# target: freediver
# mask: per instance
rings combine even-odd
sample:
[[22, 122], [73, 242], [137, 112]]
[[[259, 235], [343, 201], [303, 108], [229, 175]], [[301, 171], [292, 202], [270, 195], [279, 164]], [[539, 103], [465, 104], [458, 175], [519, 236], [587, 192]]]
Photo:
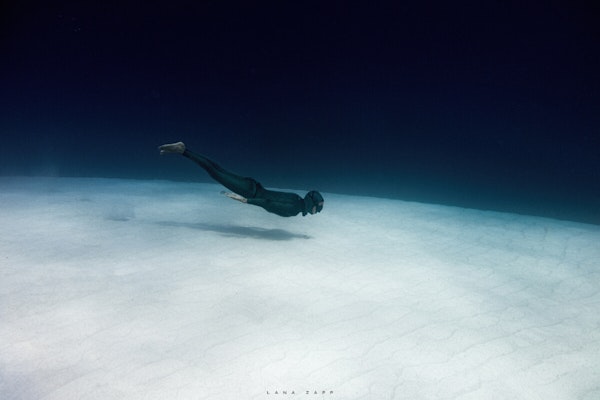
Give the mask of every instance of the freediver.
[[318, 191], [312, 190], [307, 193], [304, 199], [294, 193], [275, 191], [266, 189], [258, 182], [252, 178], [239, 176], [224, 169], [216, 163], [206, 157], [188, 150], [183, 142], [159, 145], [160, 154], [180, 154], [193, 161], [207, 171], [210, 176], [232, 192], [221, 192], [230, 198], [245, 203], [262, 207], [267, 211], [283, 217], [295, 216], [300, 213], [304, 216], [321, 212], [324, 204], [324, 199]]

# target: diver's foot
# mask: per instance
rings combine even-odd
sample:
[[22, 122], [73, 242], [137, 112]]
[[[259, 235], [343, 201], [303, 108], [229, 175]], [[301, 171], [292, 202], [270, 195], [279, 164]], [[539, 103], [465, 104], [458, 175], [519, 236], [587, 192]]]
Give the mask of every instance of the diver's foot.
[[182, 142], [176, 142], [178, 143], [166, 144], [159, 146], [160, 154], [162, 155], [167, 153], [182, 154], [183, 154], [186, 149], [185, 144]]

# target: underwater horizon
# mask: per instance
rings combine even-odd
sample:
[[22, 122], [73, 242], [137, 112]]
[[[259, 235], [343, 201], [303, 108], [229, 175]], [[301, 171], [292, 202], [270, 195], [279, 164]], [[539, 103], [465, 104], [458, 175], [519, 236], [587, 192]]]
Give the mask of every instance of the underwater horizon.
[[[544, 217], [600, 225], [600, 200], [595, 182], [571, 180], [567, 172], [561, 176], [533, 176], [527, 171], [512, 170], [510, 174], [505, 166], [499, 171], [488, 170], [487, 174], [473, 166], [473, 170], [454, 171], [443, 170], [443, 165], [427, 164], [422, 171], [413, 165], [378, 170], [376, 161], [362, 163], [358, 165], [345, 165], [342, 160], [335, 162], [303, 162], [309, 157], [287, 158], [281, 153], [271, 153], [263, 148], [260, 158], [255, 154], [239, 154], [242, 149], [235, 149], [230, 153], [238, 156], [229, 158], [224, 150], [219, 151], [214, 142], [211, 147], [215, 154], [221, 154], [222, 159], [212, 158], [222, 166], [242, 175], [252, 177], [268, 188], [302, 191], [315, 190], [333, 193], [383, 198]], [[155, 143], [148, 143], [146, 148], [136, 147], [136, 162], [128, 161], [129, 156], [108, 149], [102, 150], [107, 159], [92, 163], [80, 159], [81, 153], [74, 157], [65, 156], [61, 159], [55, 154], [47, 156], [45, 162], [18, 167], [18, 161], [0, 171], [0, 176], [11, 177], [86, 177], [149, 180], [166, 180], [181, 182], [215, 183], [206, 172], [187, 160], [172, 156], [159, 156]], [[200, 139], [185, 142], [190, 149], [202, 148]], [[134, 146], [134, 142], [119, 142], [117, 146]], [[273, 158], [272, 164], [265, 163], [264, 158]], [[327, 160], [327, 154], [320, 154], [322, 160]], [[173, 134], [172, 140], [177, 140]]]

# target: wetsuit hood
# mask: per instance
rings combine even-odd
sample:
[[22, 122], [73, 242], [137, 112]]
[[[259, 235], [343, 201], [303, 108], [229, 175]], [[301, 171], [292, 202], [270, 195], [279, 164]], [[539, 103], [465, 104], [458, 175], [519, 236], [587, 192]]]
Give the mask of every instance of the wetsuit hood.
[[324, 200], [321, 194], [317, 191], [312, 191], [308, 192], [304, 198], [305, 208], [303, 215], [310, 214], [314, 206], [316, 208], [316, 213], [320, 213], [323, 208], [323, 204]]

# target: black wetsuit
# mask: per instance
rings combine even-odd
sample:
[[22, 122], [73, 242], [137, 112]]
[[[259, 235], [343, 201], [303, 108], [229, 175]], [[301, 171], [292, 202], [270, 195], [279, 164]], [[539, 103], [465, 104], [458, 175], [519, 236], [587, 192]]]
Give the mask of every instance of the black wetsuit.
[[252, 178], [238, 176], [224, 169], [213, 161], [201, 155], [185, 150], [182, 155], [188, 158], [196, 163], [206, 170], [211, 177], [233, 192], [246, 198], [248, 204], [257, 205], [272, 213], [285, 217], [295, 216], [301, 212], [303, 216], [307, 214], [305, 202], [299, 195], [292, 193], [274, 191], [266, 189], [258, 182]]

